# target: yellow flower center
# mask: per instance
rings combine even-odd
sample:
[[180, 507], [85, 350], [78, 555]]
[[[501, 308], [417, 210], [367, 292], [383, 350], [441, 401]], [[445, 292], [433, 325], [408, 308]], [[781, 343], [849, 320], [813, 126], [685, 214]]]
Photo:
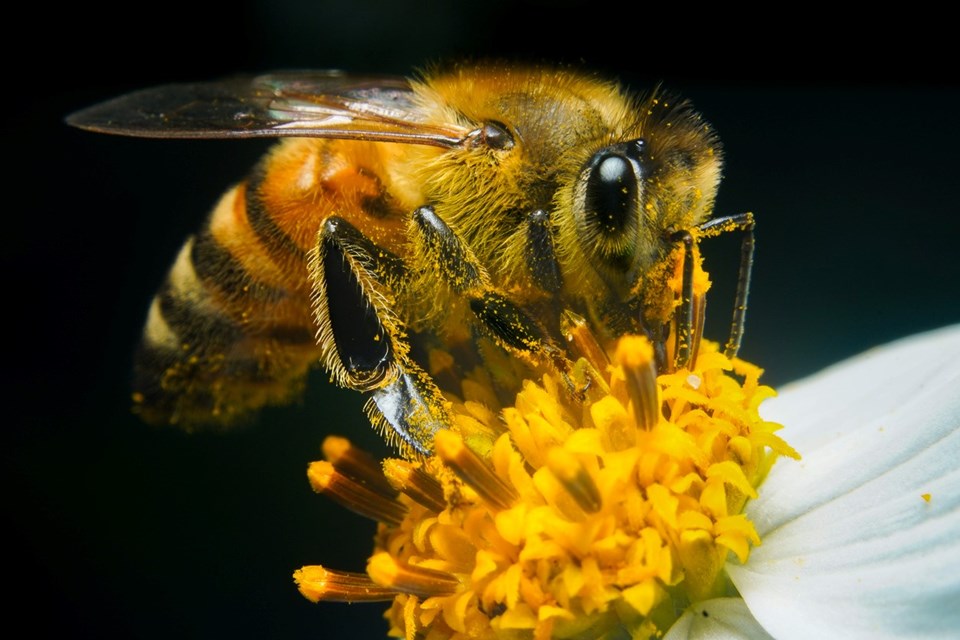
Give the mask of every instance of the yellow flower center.
[[513, 406], [500, 408], [482, 374], [463, 383], [463, 399], [452, 399], [453, 428], [437, 433], [434, 457], [421, 461], [387, 460], [381, 468], [341, 440], [327, 440], [326, 460], [310, 466], [312, 485], [380, 523], [366, 576], [309, 566], [294, 574], [302, 593], [311, 600], [393, 600], [387, 615], [393, 636], [408, 638], [640, 638], [661, 636], [690, 603], [732, 592], [722, 569], [731, 555], [744, 563], [760, 538], [742, 511], [779, 454], [800, 457], [775, 433], [781, 426], [761, 419], [756, 408], [774, 391], [759, 384], [760, 368], [719, 354], [714, 344], [703, 342], [694, 367], [656, 377], [652, 350], [646, 338], [628, 336], [618, 340], [611, 361], [594, 352], [568, 380], [546, 373], [539, 383], [525, 380]]

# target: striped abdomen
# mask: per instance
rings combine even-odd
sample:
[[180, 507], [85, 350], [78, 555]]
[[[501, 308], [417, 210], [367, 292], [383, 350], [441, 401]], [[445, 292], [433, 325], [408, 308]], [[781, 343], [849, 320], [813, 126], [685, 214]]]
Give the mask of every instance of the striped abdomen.
[[321, 225], [332, 213], [350, 218], [358, 227], [383, 233], [402, 231], [403, 218], [385, 213], [385, 191], [374, 171], [359, 169], [354, 157], [361, 154], [369, 163], [372, 145], [339, 141], [287, 140], [276, 147], [256, 167], [246, 181], [226, 192], [199, 233], [188, 239], [152, 303], [135, 363], [134, 398], [137, 411], [149, 421], [184, 425], [228, 424], [265, 405], [285, 402], [300, 393], [308, 368], [318, 360], [317, 329], [311, 307], [311, 279], [307, 264]]

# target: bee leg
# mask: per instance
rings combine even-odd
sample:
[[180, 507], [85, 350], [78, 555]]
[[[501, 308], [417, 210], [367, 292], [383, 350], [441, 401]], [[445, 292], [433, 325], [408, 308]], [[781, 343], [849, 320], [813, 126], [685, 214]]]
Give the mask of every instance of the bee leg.
[[694, 331], [694, 296], [693, 292], [694, 258], [693, 250], [694, 244], [694, 238], [689, 231], [683, 230], [673, 236], [673, 240], [683, 244], [683, 266], [681, 286], [681, 300], [675, 315], [676, 338], [674, 354], [674, 370], [678, 370], [687, 366], [691, 361], [693, 336], [697, 335], [700, 331]]
[[525, 249], [527, 264], [535, 284], [541, 289], [549, 293], [558, 293], [562, 286], [562, 276], [554, 245], [553, 236], [548, 213], [542, 209], [537, 209], [530, 213], [527, 220], [527, 240]]
[[[672, 240], [683, 243], [684, 257], [681, 290], [681, 301], [674, 319], [676, 331], [674, 370], [683, 368], [695, 360], [703, 325], [706, 298], [693, 295], [694, 246], [696, 242], [692, 231], [683, 230], [673, 235]], [[735, 357], [739, 350], [744, 332], [745, 320], [754, 253], [754, 219], [751, 212], [713, 219], [695, 228], [694, 232], [701, 237], [712, 237], [728, 231], [745, 231], [741, 246], [741, 254], [735, 303], [729, 336], [723, 354], [730, 358]]]
[[[527, 267], [535, 285], [552, 297], [554, 312], [562, 318], [565, 311], [559, 307], [557, 295], [563, 287], [562, 273], [556, 251], [549, 213], [543, 209], [536, 209], [528, 214], [526, 222], [526, 239], [524, 250]], [[590, 385], [588, 374], [589, 367], [582, 366], [581, 362], [577, 361], [568, 369], [561, 368], [560, 372], [570, 396], [582, 402], [586, 397], [586, 392]], [[565, 332], [561, 318], [561, 334]], [[565, 358], [564, 363], [570, 363]]]
[[753, 214], [748, 212], [742, 214], [727, 216], [711, 220], [699, 226], [697, 230], [706, 237], [714, 236], [724, 232], [738, 230], [745, 233], [741, 242], [741, 257], [738, 274], [737, 288], [730, 333], [723, 352], [727, 357], [732, 358], [736, 356], [739, 350], [744, 332], [746, 311], [752, 271], [755, 240], [754, 232], [755, 224]]
[[364, 409], [372, 424], [381, 432], [387, 434], [392, 430], [404, 445], [419, 454], [430, 456], [433, 450], [433, 436], [440, 429], [448, 427], [452, 421], [444, 407], [442, 396], [428, 374], [409, 359], [399, 367], [400, 371], [396, 379], [373, 392]]
[[313, 288], [313, 301], [322, 361], [337, 383], [345, 387], [371, 393], [367, 412], [375, 426], [392, 429], [401, 443], [422, 454], [430, 454], [433, 433], [449, 423], [440, 392], [426, 373], [419, 368], [409, 356], [409, 346], [403, 324], [393, 310], [389, 284], [403, 278], [404, 265], [399, 258], [377, 246], [346, 220], [332, 215], [321, 226], [317, 245], [309, 264]]
[[562, 372], [569, 371], [570, 364], [563, 352], [552, 343], [540, 325], [517, 305], [494, 290], [485, 269], [470, 249], [429, 205], [417, 209], [413, 215], [412, 236], [420, 251], [436, 265], [442, 278], [454, 291], [467, 299], [471, 310], [486, 330], [500, 346], [537, 364], [547, 362]]

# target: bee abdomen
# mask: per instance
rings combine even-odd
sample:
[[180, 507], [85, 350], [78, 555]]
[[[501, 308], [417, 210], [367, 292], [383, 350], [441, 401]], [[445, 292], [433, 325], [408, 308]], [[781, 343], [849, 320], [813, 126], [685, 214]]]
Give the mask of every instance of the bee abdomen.
[[265, 303], [276, 303], [290, 295], [285, 288], [272, 286], [252, 278], [241, 262], [219, 243], [208, 228], [193, 239], [190, 255], [197, 277], [207, 285], [218, 288], [227, 295], [240, 295], [247, 296]]
[[260, 164], [250, 175], [246, 192], [246, 219], [251, 229], [256, 235], [262, 245], [276, 262], [289, 265], [294, 261], [301, 264], [305, 263], [307, 253], [287, 232], [275, 219], [277, 206], [271, 207], [268, 199], [264, 197], [262, 190], [266, 176], [266, 169]]
[[244, 189], [241, 185], [225, 195], [202, 231], [187, 241], [151, 305], [135, 364], [134, 399], [137, 411], [149, 421], [194, 426], [228, 424], [244, 419], [266, 404], [284, 403], [300, 393], [307, 370], [318, 355], [308, 297], [302, 289], [277, 282], [275, 263], [264, 258], [265, 248], [259, 243], [245, 213]]

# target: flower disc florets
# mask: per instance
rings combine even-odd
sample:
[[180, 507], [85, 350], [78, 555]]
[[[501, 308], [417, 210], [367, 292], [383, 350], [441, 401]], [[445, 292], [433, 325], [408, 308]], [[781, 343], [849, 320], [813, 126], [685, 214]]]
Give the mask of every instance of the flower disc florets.
[[[403, 505], [402, 516], [384, 505], [367, 514], [381, 521], [362, 591], [394, 598], [388, 613], [392, 636], [411, 638], [645, 638], [663, 634], [689, 603], [730, 592], [722, 569], [731, 554], [743, 563], [759, 539], [750, 521], [741, 513], [778, 454], [798, 455], [774, 433], [781, 426], [761, 420], [756, 407], [774, 391], [757, 383], [761, 369], [720, 355], [713, 345], [703, 344], [695, 367], [656, 377], [649, 343], [643, 337], [620, 338], [606, 371], [594, 375], [580, 399], [571, 398], [570, 383], [547, 373], [539, 383], [526, 380], [512, 407], [499, 408], [484, 383], [463, 384], [465, 399], [453, 402], [454, 428], [437, 433], [435, 455], [421, 462], [387, 461], [383, 472], [400, 495], [379, 491], [386, 503]], [[370, 600], [335, 591], [333, 572], [307, 566], [296, 575], [303, 593], [313, 599]], [[348, 506], [357, 510], [357, 499], [347, 499]]]

